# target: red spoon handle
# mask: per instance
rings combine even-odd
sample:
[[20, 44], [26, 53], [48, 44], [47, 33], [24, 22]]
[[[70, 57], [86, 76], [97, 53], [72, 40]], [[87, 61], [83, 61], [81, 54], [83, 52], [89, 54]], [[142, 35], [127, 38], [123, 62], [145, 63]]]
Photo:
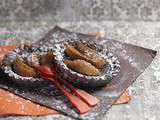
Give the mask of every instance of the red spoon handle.
[[82, 101], [86, 101], [85, 102], [89, 104], [87, 105], [94, 106], [98, 103], [99, 103], [99, 99], [97, 99], [97, 98], [82, 90], [77, 90], [75, 91], [79, 97], [82, 97], [80, 98], [84, 100]]
[[83, 114], [89, 111], [91, 108], [92, 107], [88, 106], [88, 104], [87, 104], [79, 98], [78, 97], [71, 94], [64, 89], [58, 81], [50, 77], [43, 77], [46, 79], [51, 81], [65, 94], [72, 104], [77, 110], [80, 114]]
[[[80, 90], [74, 87], [68, 83], [64, 80], [60, 79], [60, 81], [74, 92], [85, 102], [90, 106], [95, 106], [99, 101], [97, 98], [82, 90]], [[39, 66], [39, 68], [37, 68], [41, 73], [42, 74], [44, 75], [42, 76], [51, 77], [57, 78], [56, 77], [56, 75], [55, 77], [56, 71], [55, 70], [50, 68], [51, 67], [45, 66]]]
[[59, 80], [63, 82], [62, 83], [66, 85], [68, 87], [74, 92], [85, 102], [90, 106], [95, 106], [99, 101], [97, 98], [91, 95], [85, 91], [78, 89], [74, 87], [65, 81], [63, 80]]

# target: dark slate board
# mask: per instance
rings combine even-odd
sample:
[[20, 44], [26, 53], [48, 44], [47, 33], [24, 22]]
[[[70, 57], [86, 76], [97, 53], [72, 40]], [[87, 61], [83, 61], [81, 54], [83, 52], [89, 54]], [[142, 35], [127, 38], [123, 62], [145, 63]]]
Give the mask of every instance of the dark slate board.
[[90, 112], [83, 115], [80, 115], [76, 112], [62, 93], [56, 89], [54, 85], [50, 85], [49, 87], [39, 88], [33, 88], [27, 89], [17, 85], [11, 82], [6, 82], [9, 81], [6, 75], [5, 77], [2, 70], [0, 73], [1, 75], [0, 86], [2, 88], [11, 91], [11, 92], [20, 96], [26, 99], [28, 99], [36, 103], [55, 109], [64, 114], [73, 118], [78, 119], [93, 119], [99, 120], [103, 118], [108, 110], [121, 95], [137, 78], [145, 69], [152, 61], [154, 57], [155, 57], [157, 52], [155, 51], [140, 47], [119, 42], [111, 39], [101, 38], [97, 40], [93, 37], [89, 35], [81, 34], [80, 33], [68, 32], [68, 31], [58, 27], [56, 27], [50, 31], [46, 36], [37, 42], [35, 44], [39, 46], [48, 45], [46, 46], [51, 46], [56, 43], [70, 39], [77, 39], [81, 38], [87, 40], [95, 40], [105, 48], [106, 48], [117, 56], [121, 64], [121, 70], [118, 76], [117, 76], [108, 84], [105, 87], [93, 90], [94, 89], [91, 90], [92, 94], [96, 96], [100, 99], [100, 103], [90, 111]]

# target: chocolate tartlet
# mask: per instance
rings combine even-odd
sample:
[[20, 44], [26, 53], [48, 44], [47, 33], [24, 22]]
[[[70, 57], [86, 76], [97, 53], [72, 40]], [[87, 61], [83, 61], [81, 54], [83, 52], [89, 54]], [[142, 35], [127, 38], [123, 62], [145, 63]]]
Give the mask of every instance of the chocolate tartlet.
[[36, 87], [41, 86], [48, 85], [48, 81], [44, 81], [38, 74], [34, 68], [34, 66], [38, 66], [40, 64], [46, 64], [51, 65], [51, 60], [53, 63], [53, 56], [51, 50], [52, 52], [52, 48], [44, 47], [39, 47], [31, 45], [22, 45], [20, 46], [19, 46], [14, 50], [5, 56], [3, 60], [2, 65], [1, 67], [4, 72], [13, 82], [22, 86]]
[[[53, 49], [55, 57], [55, 64], [57, 69], [63, 78], [64, 79], [76, 85], [77, 86], [98, 87], [106, 85], [113, 77], [117, 75], [120, 70], [120, 63], [115, 55], [108, 51], [104, 50], [97, 44], [93, 42], [79, 41], [69, 40], [71, 41], [61, 43], [54, 45]], [[78, 44], [78, 49], [77, 47]]]

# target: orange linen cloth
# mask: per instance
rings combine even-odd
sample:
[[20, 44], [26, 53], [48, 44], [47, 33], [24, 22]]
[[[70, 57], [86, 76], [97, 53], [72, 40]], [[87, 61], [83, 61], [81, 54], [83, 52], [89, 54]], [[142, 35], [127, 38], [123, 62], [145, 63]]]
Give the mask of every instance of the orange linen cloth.
[[[21, 115], [36, 116], [52, 114], [58, 114], [58, 112], [52, 109], [48, 108], [44, 106], [41, 106], [23, 98], [16, 95], [5, 90], [1, 89], [0, 90], [0, 116], [13, 115]], [[0, 46], [0, 62], [3, 59], [4, 55], [8, 53], [10, 51], [16, 48], [17, 45], [12, 45], [10, 46]], [[130, 95], [129, 94], [127, 90], [116, 102], [115, 104], [121, 104], [128, 103], [131, 99]]]

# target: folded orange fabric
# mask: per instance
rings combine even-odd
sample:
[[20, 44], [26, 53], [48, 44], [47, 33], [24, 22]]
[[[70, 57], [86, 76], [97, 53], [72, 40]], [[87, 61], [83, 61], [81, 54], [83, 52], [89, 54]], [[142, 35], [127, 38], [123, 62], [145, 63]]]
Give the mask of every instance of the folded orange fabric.
[[[52, 114], [58, 114], [58, 112], [52, 109], [48, 108], [44, 106], [41, 106], [30, 101], [13, 94], [5, 90], [1, 89], [0, 90], [0, 116], [11, 115], [23, 115], [36, 116]], [[10, 51], [16, 48], [17, 45], [13, 45], [9, 46], [1, 46], [0, 49], [0, 60], [2, 60], [5, 54], [6, 54]], [[119, 104], [128, 103], [131, 99], [131, 98], [129, 94], [127, 90], [116, 102], [115, 104]]]
[[26, 100], [9, 92], [2, 89], [0, 89], [0, 113], [1, 117], [3, 115], [44, 115], [51, 114], [55, 114], [59, 113], [54, 110], [47, 108], [43, 106], [43, 107], [28, 100]]

